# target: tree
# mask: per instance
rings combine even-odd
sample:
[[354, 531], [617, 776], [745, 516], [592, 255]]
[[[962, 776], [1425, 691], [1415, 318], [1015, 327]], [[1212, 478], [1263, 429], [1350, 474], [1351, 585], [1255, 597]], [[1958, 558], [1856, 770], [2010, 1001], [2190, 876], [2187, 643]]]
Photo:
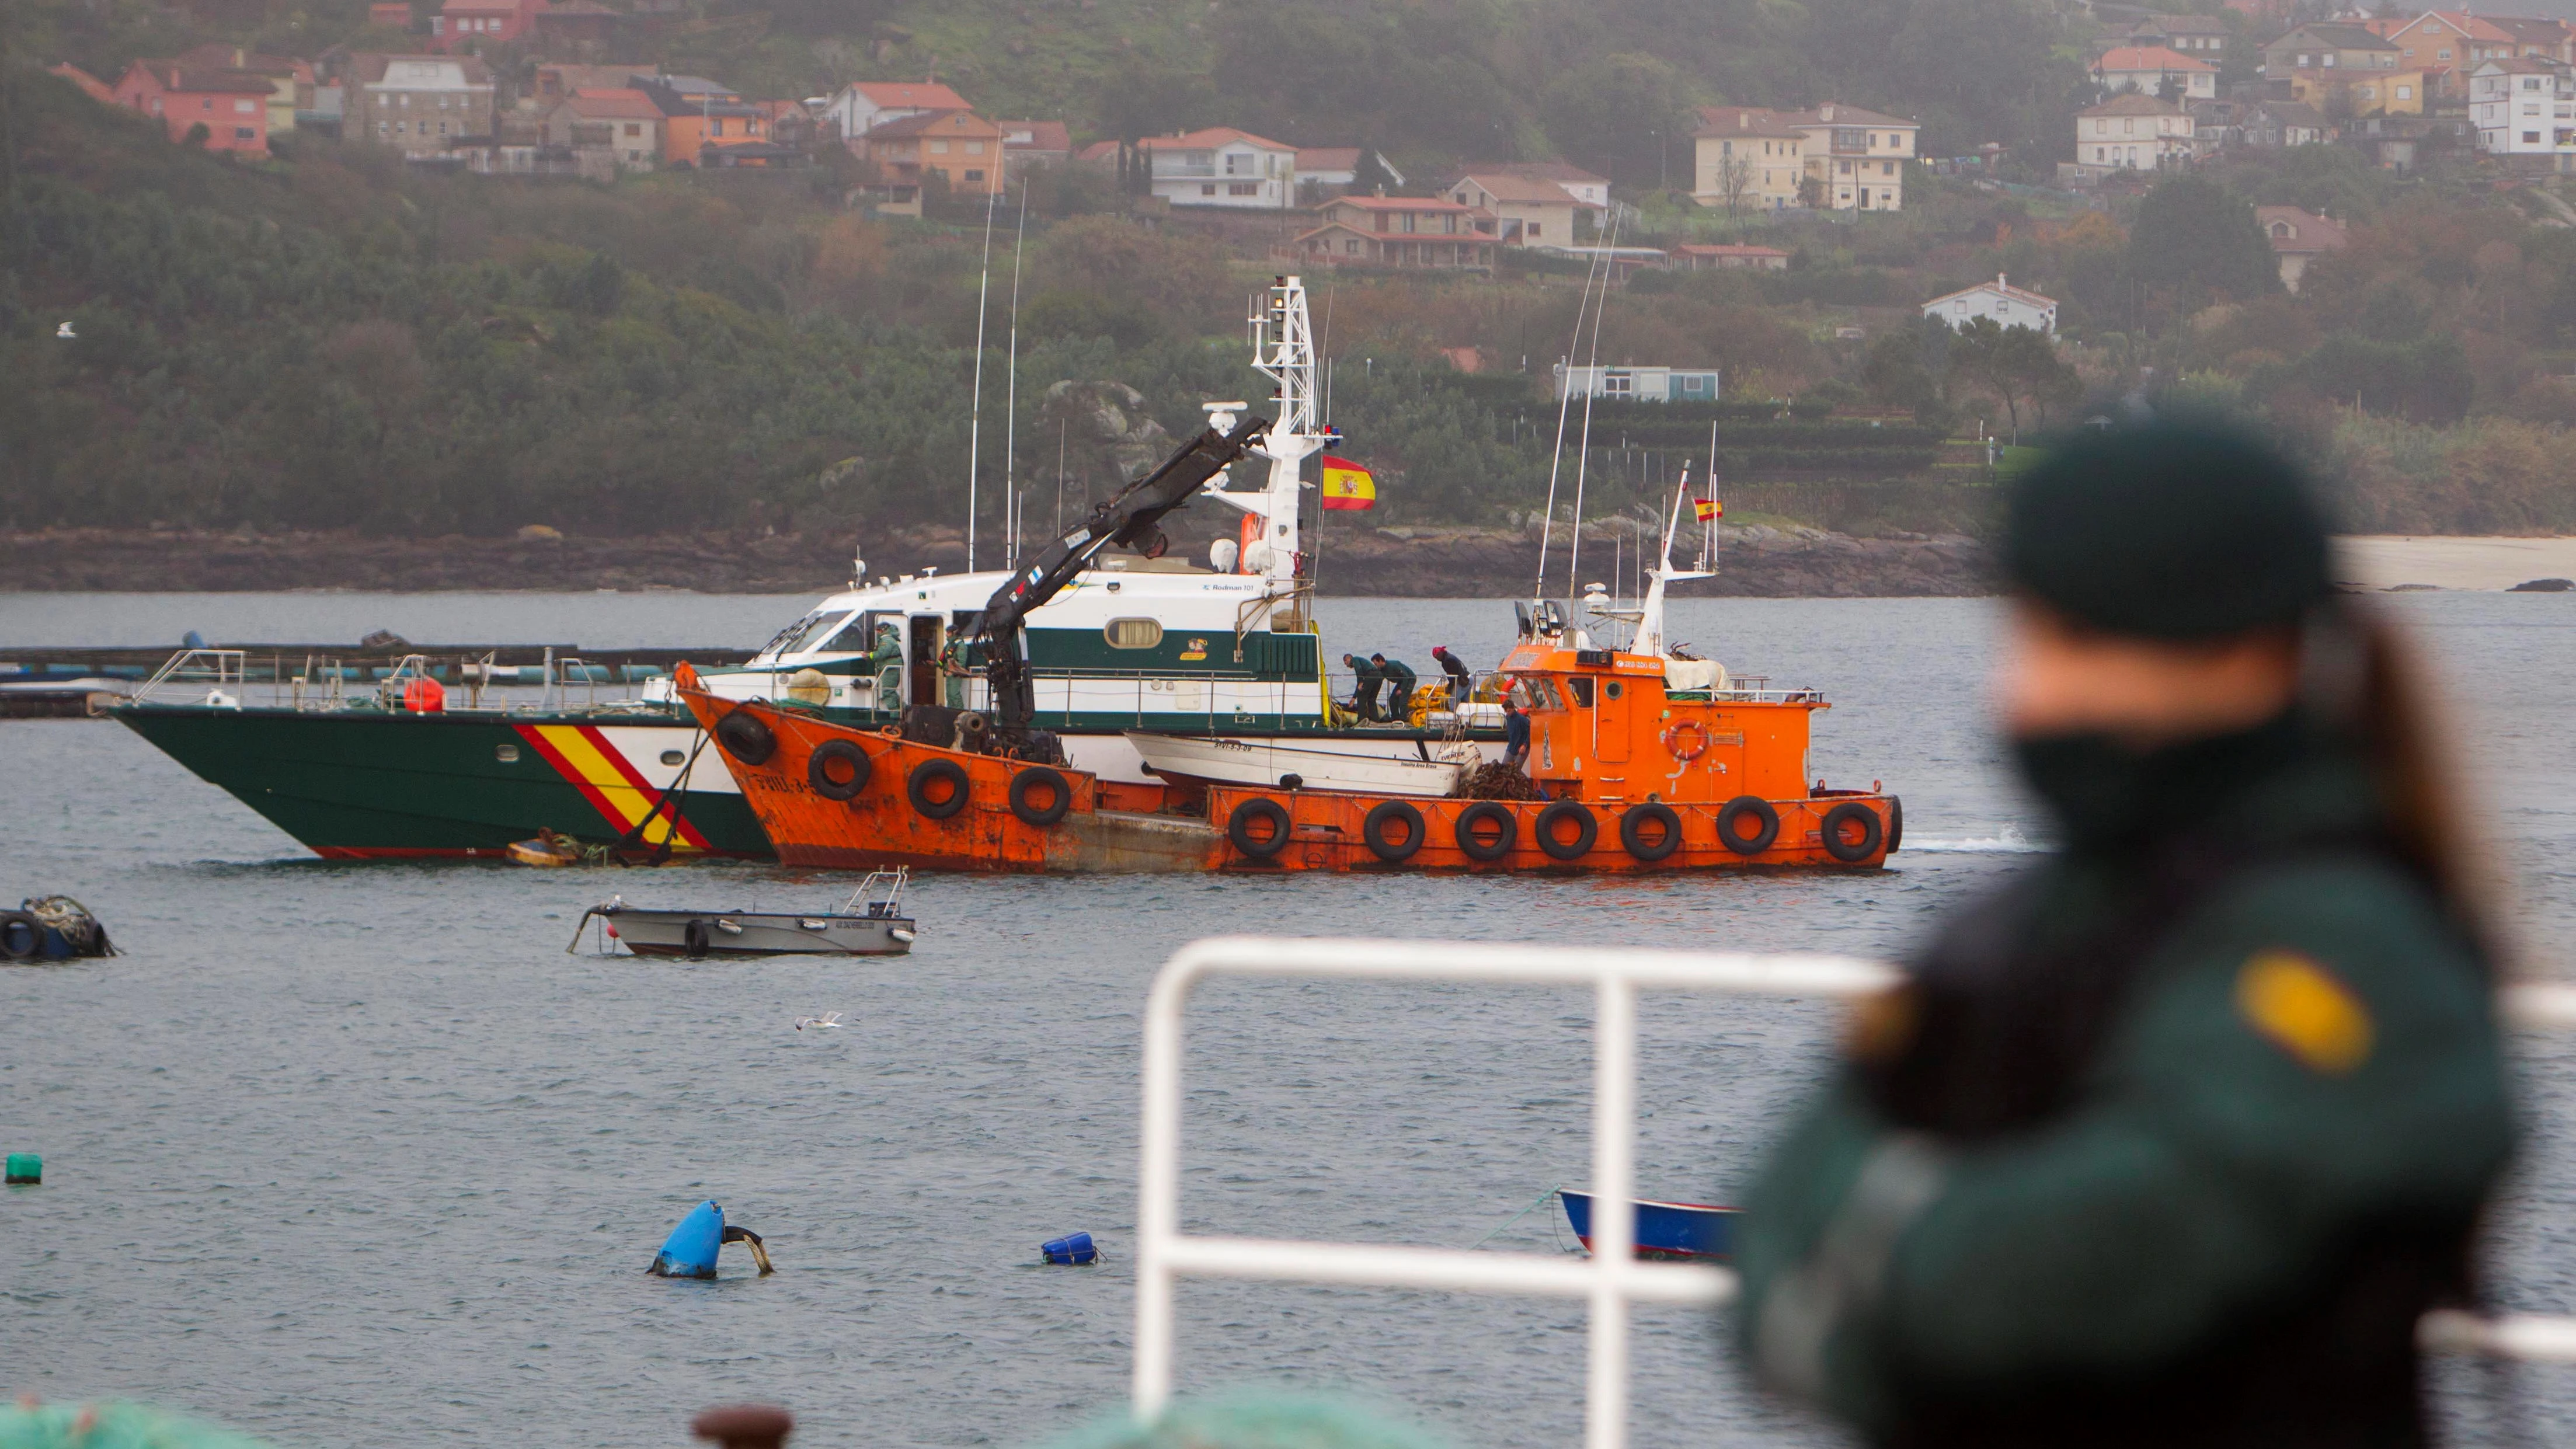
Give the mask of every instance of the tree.
[[2147, 287], [2174, 289], [2185, 293], [2186, 311], [2196, 311], [2201, 292], [2232, 300], [2249, 300], [2277, 292], [2280, 286], [2277, 260], [2250, 203], [2203, 176], [2184, 174], [2163, 180], [2142, 200], [2130, 239], [2126, 266], [2131, 278]]
[[1720, 158], [1714, 179], [1717, 191], [1731, 219], [1738, 214], [1744, 199], [1750, 190], [1752, 168], [1748, 157], [1732, 155], [1731, 151]]
[[2005, 404], [2014, 437], [2018, 441], [2020, 407], [2026, 403], [2035, 407], [2035, 422], [2044, 423], [2049, 406], [2069, 402], [2080, 396], [2081, 384], [2073, 369], [2059, 358], [2048, 335], [2027, 326], [2003, 327], [1989, 317], [1977, 317], [1960, 329], [1948, 352], [1953, 371], [1989, 391]]

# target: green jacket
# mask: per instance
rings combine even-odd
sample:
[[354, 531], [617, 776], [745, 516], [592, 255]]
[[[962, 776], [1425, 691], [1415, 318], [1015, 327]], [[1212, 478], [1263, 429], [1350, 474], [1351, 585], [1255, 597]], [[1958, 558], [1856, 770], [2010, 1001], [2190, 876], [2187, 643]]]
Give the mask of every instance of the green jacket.
[[[1747, 1353], [1771, 1384], [1817, 1400], [1880, 1444], [2406, 1444], [2416, 1442], [2411, 1333], [2420, 1284], [2390, 1311], [2365, 1382], [2327, 1389], [2315, 1355], [2355, 1315], [2349, 1293], [2389, 1242], [2458, 1246], [2508, 1158], [2514, 1132], [2483, 963], [2419, 879], [2376, 852], [2283, 850], [2198, 893], [2148, 950], [2060, 1108], [2031, 1124], [1972, 1138], [1898, 1129], [1864, 1065], [1846, 1062], [1779, 1145], [1749, 1195], [1737, 1240], [1738, 1326]], [[2376, 813], [2357, 762], [2321, 752], [2276, 771], [2212, 808], [2214, 834], [2255, 845], [2368, 825]], [[2070, 940], [2134, 908], [2141, 881], [2135, 861], [2061, 858], [2044, 867], [2025, 924], [2032, 938]]]
[[1383, 667], [1383, 672], [1390, 685], [1391, 697], [1398, 701], [1409, 699], [1417, 683], [1417, 674], [1401, 661], [1389, 659]]
[[899, 667], [902, 663], [902, 653], [900, 641], [893, 634], [881, 634], [873, 646], [869, 658], [869, 664], [874, 671], [881, 671], [890, 667]]

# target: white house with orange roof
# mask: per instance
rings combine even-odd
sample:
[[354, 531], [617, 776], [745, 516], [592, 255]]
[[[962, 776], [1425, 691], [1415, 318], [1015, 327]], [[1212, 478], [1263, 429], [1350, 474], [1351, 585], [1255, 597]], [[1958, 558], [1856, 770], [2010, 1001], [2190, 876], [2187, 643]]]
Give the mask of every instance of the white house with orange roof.
[[1540, 179], [1480, 170], [1467, 173], [1445, 190], [1448, 198], [1463, 205], [1492, 212], [1496, 219], [1496, 235], [1505, 245], [1563, 247], [1577, 240], [1577, 214], [1600, 209], [1578, 201], [1562, 186]]
[[1922, 315], [1928, 319], [1938, 318], [1956, 329], [1979, 317], [1989, 317], [2002, 327], [2027, 327], [2045, 334], [2053, 334], [2057, 318], [2058, 301], [2024, 288], [2011, 286], [2003, 273], [1993, 281], [1941, 296], [1923, 304]]
[[826, 102], [818, 120], [835, 125], [843, 142], [855, 151], [869, 131], [886, 122], [918, 114], [972, 111], [971, 105], [949, 86], [926, 79], [922, 81], [857, 82], [843, 87]]
[[2180, 100], [2215, 100], [2218, 66], [2160, 45], [2113, 47], [2095, 62], [2091, 74], [2111, 94], [2130, 89], [2151, 96], [2160, 95], [2169, 81], [2181, 83]]
[[1176, 206], [1285, 210], [1296, 206], [1296, 148], [1233, 128], [1218, 127], [1174, 135], [1142, 138], [1135, 147], [1147, 169], [1150, 193]]

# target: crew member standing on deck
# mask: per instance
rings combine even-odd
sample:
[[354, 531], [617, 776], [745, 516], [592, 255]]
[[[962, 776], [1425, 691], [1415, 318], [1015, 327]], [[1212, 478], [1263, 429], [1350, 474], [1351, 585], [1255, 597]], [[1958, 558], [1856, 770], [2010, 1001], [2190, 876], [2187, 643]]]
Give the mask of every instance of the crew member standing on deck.
[[1462, 660], [1449, 651], [1445, 645], [1432, 648], [1432, 656], [1446, 673], [1451, 693], [1452, 706], [1467, 702], [1472, 692], [1473, 684], [1471, 672]]
[[1345, 653], [1342, 661], [1353, 671], [1355, 678], [1354, 712], [1362, 722], [1379, 722], [1385, 718], [1378, 706], [1378, 695], [1385, 682], [1385, 675], [1378, 663]]
[[882, 710], [901, 707], [903, 702], [901, 690], [902, 652], [899, 629], [892, 621], [880, 621], [876, 629], [874, 644], [869, 657], [869, 664], [876, 681], [876, 708]]
[[2021, 476], [2010, 498], [2003, 560], [2014, 595], [1998, 698], [2024, 778], [2056, 821], [2060, 852], [1947, 925], [1896, 989], [1856, 1011], [1845, 1062], [1766, 1165], [1737, 1238], [1742, 1346], [1767, 1383], [1825, 1406], [1881, 1446], [2396, 1449], [2426, 1443], [2416, 1320], [2469, 1291], [2472, 1227], [2509, 1157], [2513, 1131], [2491, 1000], [2495, 968], [2420, 694], [2393, 635], [2331, 589], [2326, 528], [2300, 477], [2261, 443], [2153, 423], [2076, 442]]
[[1387, 682], [1387, 719], [1402, 723], [1410, 717], [1412, 696], [1417, 684], [1417, 674], [1401, 661], [1391, 660], [1381, 653], [1371, 655], [1371, 661], [1382, 673]]

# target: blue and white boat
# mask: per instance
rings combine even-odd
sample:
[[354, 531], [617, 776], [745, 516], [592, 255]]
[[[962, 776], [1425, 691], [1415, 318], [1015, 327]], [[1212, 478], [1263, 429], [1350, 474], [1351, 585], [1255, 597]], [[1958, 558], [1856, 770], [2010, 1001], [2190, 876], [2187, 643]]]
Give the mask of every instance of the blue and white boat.
[[[1741, 1209], [1714, 1205], [1638, 1200], [1635, 1205], [1636, 1257], [1653, 1260], [1731, 1261], [1734, 1221]], [[1560, 1189], [1558, 1194], [1572, 1230], [1588, 1251], [1592, 1248], [1592, 1195], [1570, 1189]]]

